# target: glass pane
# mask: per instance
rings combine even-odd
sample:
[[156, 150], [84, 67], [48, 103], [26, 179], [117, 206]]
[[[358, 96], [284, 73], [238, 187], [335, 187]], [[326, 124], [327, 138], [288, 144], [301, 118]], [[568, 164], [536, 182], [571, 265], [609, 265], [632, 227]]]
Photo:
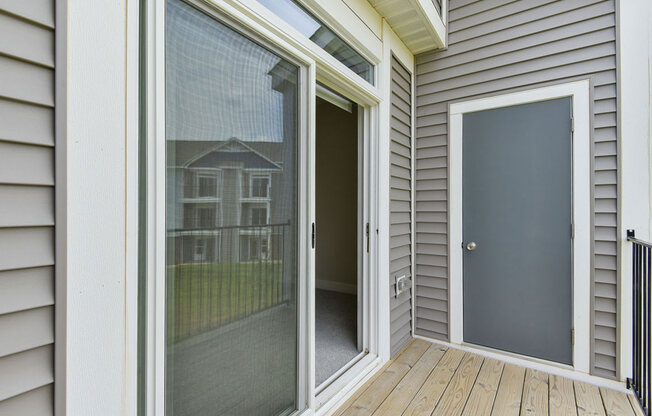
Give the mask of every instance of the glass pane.
[[166, 28], [167, 272], [166, 415], [285, 415], [297, 408], [297, 218], [298, 68], [200, 11], [178, 0], [168, 0]]
[[302, 7], [294, 0], [257, 0], [262, 4], [323, 49], [368, 82], [374, 85], [374, 66], [331, 30], [309, 12]]
[[267, 197], [268, 187], [269, 182], [267, 177], [254, 177], [252, 180], [252, 197], [256, 197], [265, 198]]
[[217, 188], [217, 181], [215, 175], [203, 175], [199, 177], [199, 186], [198, 184], [199, 192], [199, 197], [215, 197], [217, 191], [216, 186]]

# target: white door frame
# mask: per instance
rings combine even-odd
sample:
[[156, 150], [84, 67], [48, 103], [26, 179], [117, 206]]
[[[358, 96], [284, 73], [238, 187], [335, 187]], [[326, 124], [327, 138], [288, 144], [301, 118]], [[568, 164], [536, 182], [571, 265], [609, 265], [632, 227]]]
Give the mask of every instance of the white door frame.
[[[572, 219], [574, 226], [574, 237], [572, 241], [573, 318], [574, 338], [572, 368], [577, 371], [588, 373], [590, 369], [591, 276], [590, 259], [591, 250], [590, 237], [591, 200], [590, 151], [590, 86], [589, 79], [450, 104], [449, 109], [449, 150], [450, 154], [449, 213], [450, 327], [451, 342], [455, 344], [464, 344], [463, 325], [463, 263], [462, 234], [463, 226], [462, 209], [463, 115], [467, 113], [571, 96], [572, 102], [573, 126], [572, 161]], [[559, 367], [569, 367], [561, 364], [518, 355], [519, 357]]]
[[[315, 388], [314, 353], [314, 252], [311, 248], [311, 225], [315, 219], [314, 202], [310, 196], [314, 194], [315, 98], [315, 88], [317, 80], [364, 106], [364, 136], [369, 179], [368, 204], [365, 220], [369, 222], [372, 230], [378, 229], [378, 195], [379, 176], [384, 174], [378, 163], [378, 117], [381, 94], [379, 88], [368, 83], [256, 1], [244, 0], [186, 0], [259, 43], [300, 67], [299, 144], [299, 241], [299, 268], [301, 275], [298, 284], [298, 361], [297, 400], [298, 414], [326, 413], [382, 363], [377, 354], [382, 344], [389, 341], [388, 331], [389, 325], [377, 311], [382, 288], [377, 279], [368, 278], [365, 302], [368, 308], [366, 323], [369, 354], [357, 363], [338, 386], [339, 391], [329, 395], [328, 401], [317, 400]], [[146, 336], [147, 342], [146, 399], [147, 415], [163, 415], [165, 406], [165, 287], [164, 283], [166, 246], [165, 241], [165, 197], [166, 193], [165, 128], [165, 0], [148, 0], [147, 67], [147, 179], [149, 183], [147, 198], [147, 324]], [[377, 252], [378, 241], [386, 237], [370, 233], [371, 250], [366, 262], [367, 276], [374, 276], [380, 268]], [[364, 56], [375, 64], [379, 62], [373, 56]], [[129, 185], [138, 190], [138, 182]]]
[[[370, 308], [371, 293], [370, 262], [372, 258], [371, 243], [371, 229], [369, 239], [369, 251], [366, 244], [365, 229], [367, 223], [371, 224], [372, 209], [370, 196], [372, 180], [374, 176], [375, 164], [371, 163], [371, 151], [376, 141], [371, 140], [371, 126], [376, 118], [374, 114], [375, 105], [364, 105], [351, 98], [344, 87], [332, 82], [332, 78], [328, 85], [336, 93], [358, 105], [358, 170], [358, 198], [357, 243], [358, 287], [358, 333], [362, 348], [361, 352], [343, 367], [318, 386], [314, 386], [315, 409], [319, 409], [325, 404], [329, 404], [334, 397], [339, 397], [338, 393], [347, 391], [347, 386], [366, 368], [375, 361], [377, 355], [375, 345], [372, 350], [371, 328], [377, 320]], [[316, 187], [313, 187], [314, 191], [309, 197], [312, 204], [316, 202]], [[313, 164], [310, 174], [313, 185], [316, 177]], [[315, 323], [314, 306], [314, 297], [310, 302], [313, 307], [311, 322]], [[313, 346], [310, 354], [314, 354], [315, 342], [314, 333], [311, 333]], [[311, 356], [311, 365], [316, 364], [315, 357]], [[317, 81], [322, 84], [324, 80], [318, 77]], [[319, 234], [319, 224], [316, 220], [317, 232]]]

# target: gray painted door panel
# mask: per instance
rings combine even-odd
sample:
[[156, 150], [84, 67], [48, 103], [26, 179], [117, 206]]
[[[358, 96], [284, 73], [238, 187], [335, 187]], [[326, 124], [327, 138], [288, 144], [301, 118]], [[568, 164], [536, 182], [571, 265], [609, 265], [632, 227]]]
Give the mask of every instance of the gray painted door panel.
[[472, 241], [478, 243], [475, 251], [464, 250], [464, 341], [561, 363], [572, 364], [571, 330], [572, 326], [571, 243], [571, 108], [570, 97], [465, 114], [463, 118], [463, 237], [464, 245]]

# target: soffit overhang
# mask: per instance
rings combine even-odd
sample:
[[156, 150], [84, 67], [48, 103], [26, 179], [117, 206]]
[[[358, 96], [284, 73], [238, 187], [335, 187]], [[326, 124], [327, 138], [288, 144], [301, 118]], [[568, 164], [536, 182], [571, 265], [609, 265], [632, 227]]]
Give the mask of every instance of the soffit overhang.
[[417, 54], [446, 47], [446, 27], [432, 0], [367, 0], [385, 20], [396, 34], [413, 54]]

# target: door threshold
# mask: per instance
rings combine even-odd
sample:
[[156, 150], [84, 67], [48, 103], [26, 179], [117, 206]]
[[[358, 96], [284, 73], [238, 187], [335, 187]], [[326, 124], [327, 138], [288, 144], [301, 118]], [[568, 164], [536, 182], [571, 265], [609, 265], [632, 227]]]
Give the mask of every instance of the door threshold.
[[315, 403], [314, 407], [316, 416], [325, 415], [330, 411], [337, 408], [347, 400], [371, 377], [382, 367], [382, 360], [376, 355], [366, 354], [356, 362], [338, 378], [315, 396]]
[[347, 372], [359, 361], [367, 355], [367, 352], [362, 351], [347, 363], [329, 377], [318, 386], [315, 389], [315, 394], [318, 396], [331, 385], [341, 376]]
[[560, 363], [544, 359], [495, 348], [463, 341], [460, 345], [461, 348], [465, 347], [474, 351], [483, 351], [490, 355], [500, 356], [506, 358], [508, 357], [515, 360], [520, 360], [527, 361], [538, 364], [543, 366], [560, 368], [559, 369], [568, 371], [579, 372], [573, 365]]
[[413, 337], [420, 339], [436, 344], [442, 345], [494, 359], [523, 367], [546, 372], [547, 373], [564, 377], [570, 379], [589, 383], [597, 386], [628, 393], [625, 382], [617, 380], [609, 379], [583, 372], [575, 369], [574, 367], [540, 359], [521, 355], [478, 345], [466, 343], [456, 344], [417, 335]]

